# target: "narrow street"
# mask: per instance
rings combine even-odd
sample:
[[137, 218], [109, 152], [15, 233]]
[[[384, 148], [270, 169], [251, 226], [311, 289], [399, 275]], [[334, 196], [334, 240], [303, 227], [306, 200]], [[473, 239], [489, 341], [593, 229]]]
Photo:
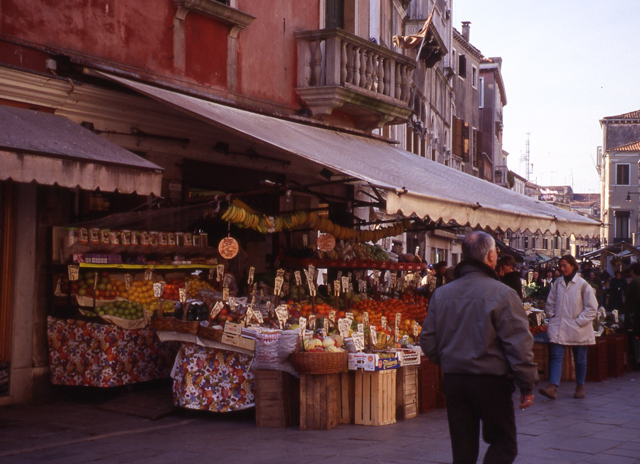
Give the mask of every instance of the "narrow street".
[[[82, 393], [74, 397], [64, 391], [50, 404], [35, 406], [13, 406], [0, 409], [0, 461], [4, 464], [39, 462], [69, 464], [98, 462], [111, 463], [186, 463], [199, 461], [235, 463], [327, 463], [418, 462], [439, 463], [452, 462], [445, 410], [437, 410], [394, 425], [376, 428], [351, 425], [343, 425], [329, 431], [301, 431], [296, 428], [280, 429], [256, 428], [252, 411], [224, 415], [176, 410], [161, 419], [154, 420], [102, 410], [97, 407], [106, 399]], [[587, 398], [581, 401], [572, 399], [573, 385], [564, 382], [560, 387], [558, 400], [552, 401], [537, 396], [534, 406], [525, 411], [517, 411], [520, 453], [516, 463], [590, 463], [623, 464], [640, 462], [640, 372], [630, 373], [598, 383], [587, 383]]]

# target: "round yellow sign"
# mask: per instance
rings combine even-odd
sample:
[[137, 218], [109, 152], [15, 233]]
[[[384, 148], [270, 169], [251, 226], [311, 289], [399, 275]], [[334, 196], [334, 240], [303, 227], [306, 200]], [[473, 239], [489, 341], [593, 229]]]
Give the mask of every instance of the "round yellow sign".
[[330, 234], [320, 234], [317, 239], [317, 247], [320, 251], [324, 252], [328, 252], [334, 249], [336, 244], [336, 241], [334, 236]]
[[226, 237], [221, 240], [218, 246], [218, 250], [221, 256], [226, 259], [232, 259], [238, 254], [239, 248], [238, 242], [234, 238], [230, 237]]

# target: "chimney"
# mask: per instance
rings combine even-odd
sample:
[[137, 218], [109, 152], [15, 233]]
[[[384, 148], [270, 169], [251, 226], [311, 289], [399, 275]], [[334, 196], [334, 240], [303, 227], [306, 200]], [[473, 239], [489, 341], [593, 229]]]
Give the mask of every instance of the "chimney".
[[462, 24], [462, 35], [464, 39], [468, 42], [470, 41], [470, 26], [471, 22], [469, 21], [463, 21]]

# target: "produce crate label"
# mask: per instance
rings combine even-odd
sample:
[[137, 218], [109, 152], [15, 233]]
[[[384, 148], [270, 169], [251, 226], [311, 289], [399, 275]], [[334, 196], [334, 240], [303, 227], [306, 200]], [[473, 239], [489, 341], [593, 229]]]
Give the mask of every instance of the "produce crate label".
[[370, 325], [369, 328], [370, 332], [371, 344], [374, 346], [376, 346], [377, 342], [377, 333], [376, 329], [374, 325]]
[[401, 319], [402, 317], [401, 313], [397, 312], [395, 316], [395, 327], [397, 328], [399, 327], [401, 323]]
[[124, 275], [125, 287], [127, 291], [130, 290], [131, 286], [132, 279], [132, 275], [128, 273], [127, 273]]
[[224, 328], [224, 333], [226, 333], [232, 335], [240, 335], [242, 332], [242, 326], [239, 324], [226, 321]]
[[328, 315], [330, 321], [335, 323], [336, 319], [336, 311], [334, 310], [330, 310], [329, 315], [329, 317]]
[[[226, 332], [223, 332], [221, 340], [221, 343], [226, 344], [237, 346], [239, 342], [240, 336], [239, 334], [230, 334]], [[226, 328], [226, 323], [225, 326]]]
[[153, 290], [154, 296], [155, 298], [159, 298], [162, 296], [163, 292], [163, 282], [156, 282], [154, 283], [153, 284]]
[[289, 317], [289, 312], [287, 307], [288, 306], [283, 304], [283, 305], [278, 306], [275, 310], [276, 316], [278, 320], [281, 329], [284, 329], [285, 324]]
[[369, 326], [369, 313], [365, 311], [364, 313], [363, 311], [363, 316], [362, 321], [365, 326]]
[[360, 333], [364, 334], [364, 324], [362, 323], [358, 323], [357, 326], [357, 332]]
[[69, 281], [78, 281], [79, 279], [79, 266], [77, 265], [69, 265], [68, 268], [68, 277]]
[[336, 296], [340, 296], [340, 282], [339, 280], [335, 280], [333, 286], [334, 284], [334, 295]]
[[338, 328], [340, 335], [343, 339], [348, 337], [350, 329], [352, 322], [350, 319], [345, 318], [341, 318], [338, 322]]
[[282, 291], [282, 287], [284, 282], [284, 278], [281, 276], [279, 276], [275, 278], [274, 292], [275, 295], [280, 296]]
[[381, 316], [381, 327], [384, 329], [388, 328], [387, 327], [387, 320], [385, 316]]
[[227, 287], [223, 287], [222, 292], [222, 297], [223, 301], [227, 301], [229, 297], [229, 288]]
[[421, 331], [421, 327], [419, 323], [415, 322], [413, 324], [413, 330], [414, 338], [420, 337], [419, 336]]
[[362, 332], [357, 332], [352, 335], [352, 339], [354, 343], [355, 349], [359, 352], [363, 351], [365, 347], [364, 337], [364, 333]]
[[152, 281], [153, 269], [145, 269], [144, 276], [144, 280], [147, 281]]
[[349, 291], [349, 286], [350, 282], [349, 281], [349, 277], [342, 277], [342, 290], [344, 293], [348, 293]]
[[250, 285], [252, 285], [254, 280], [255, 272], [255, 266], [254, 268], [253, 266], [249, 268], [248, 283]]
[[185, 303], [186, 299], [187, 292], [186, 288], [180, 288], [178, 289], [179, 293], [179, 301], [183, 304]]
[[220, 312], [224, 307], [224, 303], [221, 301], [217, 301], [211, 310], [209, 315], [209, 319], [213, 320]]
[[216, 282], [221, 282], [224, 276], [224, 265], [222, 264], [220, 264], [216, 266], [217, 272]]
[[300, 271], [295, 271], [294, 273], [295, 283], [296, 281], [296, 286], [300, 286], [302, 283]]

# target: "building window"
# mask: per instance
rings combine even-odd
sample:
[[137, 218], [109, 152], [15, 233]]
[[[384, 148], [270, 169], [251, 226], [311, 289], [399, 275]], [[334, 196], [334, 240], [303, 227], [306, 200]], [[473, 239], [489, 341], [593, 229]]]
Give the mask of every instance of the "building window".
[[616, 164], [616, 185], [629, 185], [629, 172], [630, 164]]
[[555, 244], [554, 249], [559, 249], [560, 247], [559, 241], [559, 237], [556, 236], [555, 239]]
[[458, 62], [459, 64], [458, 69], [458, 73], [462, 78], [466, 78], [466, 56], [464, 55], [459, 55], [459, 59]]
[[525, 236], [523, 237], [524, 243], [523, 249], [526, 250], [529, 248], [529, 237], [527, 236]]
[[451, 66], [453, 72], [455, 73], [456, 71], [456, 51], [454, 48], [452, 51]]
[[483, 77], [479, 77], [479, 108], [484, 108], [484, 82], [485, 78]]
[[629, 227], [630, 211], [615, 211], [615, 240], [620, 241], [629, 239]]
[[340, 28], [344, 29], [344, 0], [326, 0], [326, 7], [325, 11], [326, 19], [325, 27], [328, 29], [333, 28]]
[[478, 71], [476, 67], [474, 66], [472, 66], [472, 86], [475, 88], [477, 88], [478, 80]]

